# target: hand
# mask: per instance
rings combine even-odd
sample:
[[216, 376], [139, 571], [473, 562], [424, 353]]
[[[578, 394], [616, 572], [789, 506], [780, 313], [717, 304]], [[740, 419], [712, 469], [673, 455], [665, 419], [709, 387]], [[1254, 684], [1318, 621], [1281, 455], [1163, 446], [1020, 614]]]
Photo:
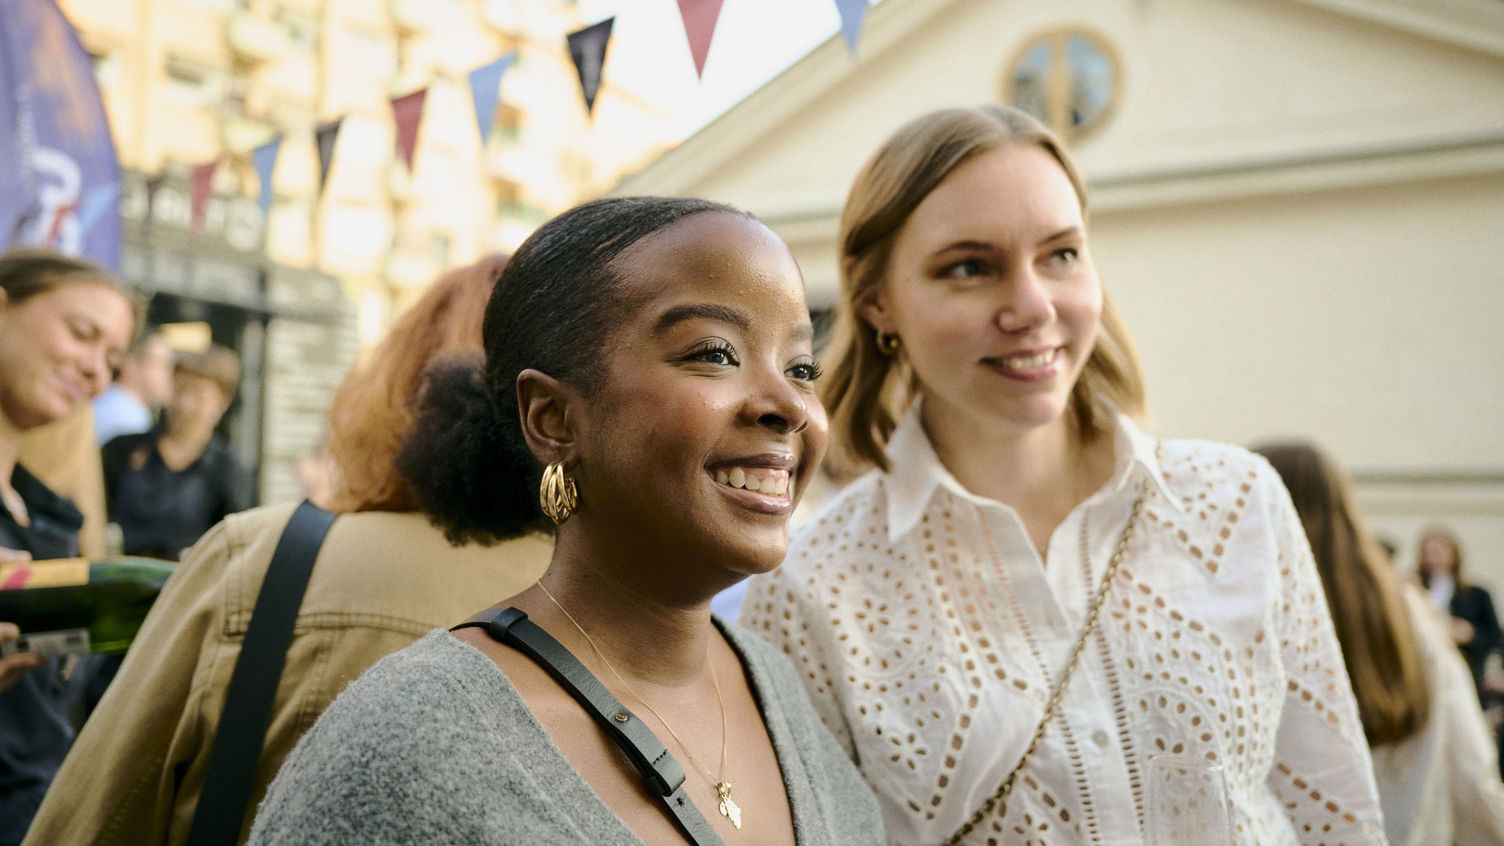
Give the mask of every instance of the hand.
[[[0, 657], [0, 691], [4, 691], [19, 681], [26, 672], [44, 665], [47, 661], [43, 656], [27, 652]], [[19, 629], [14, 623], [0, 622], [0, 643], [6, 643], [17, 639], [20, 635]]]
[[1451, 620], [1451, 625], [1452, 635], [1456, 644], [1460, 646], [1464, 646], [1472, 642], [1475, 636], [1475, 630], [1473, 625], [1466, 620], [1454, 616]]

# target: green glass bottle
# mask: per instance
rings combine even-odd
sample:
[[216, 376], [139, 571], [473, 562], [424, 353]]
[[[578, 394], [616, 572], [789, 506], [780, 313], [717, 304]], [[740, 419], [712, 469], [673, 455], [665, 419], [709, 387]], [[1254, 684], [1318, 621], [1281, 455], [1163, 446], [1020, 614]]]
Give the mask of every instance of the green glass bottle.
[[29, 651], [52, 655], [76, 652], [123, 653], [128, 648], [175, 565], [169, 562], [139, 557], [123, 557], [104, 562], [90, 562], [80, 559], [7, 563], [0, 567], [0, 620], [16, 624], [22, 632], [21, 639], [0, 645], [0, 654]]

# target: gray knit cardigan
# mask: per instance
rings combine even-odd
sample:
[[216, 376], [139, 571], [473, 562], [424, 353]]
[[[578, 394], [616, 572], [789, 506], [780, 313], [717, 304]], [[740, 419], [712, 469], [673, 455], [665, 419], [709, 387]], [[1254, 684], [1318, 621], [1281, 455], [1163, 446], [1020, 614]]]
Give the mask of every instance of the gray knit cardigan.
[[[259, 809], [248, 844], [545, 844], [642, 846], [642, 841], [595, 793], [567, 761], [503, 673], [487, 656], [440, 629], [379, 662], [336, 699], [289, 755]], [[878, 805], [854, 766], [819, 721], [791, 664], [768, 644], [731, 624], [720, 624], [745, 665], [783, 773], [798, 843], [822, 846], [875, 846], [884, 842]]]

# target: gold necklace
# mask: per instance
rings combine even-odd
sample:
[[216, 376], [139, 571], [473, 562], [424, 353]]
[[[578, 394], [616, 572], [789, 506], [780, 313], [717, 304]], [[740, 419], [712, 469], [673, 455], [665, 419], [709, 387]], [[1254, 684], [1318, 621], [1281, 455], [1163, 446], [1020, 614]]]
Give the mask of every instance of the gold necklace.
[[642, 695], [635, 690], [610, 662], [593, 639], [583, 627], [562, 605], [540, 581], [536, 584], [582, 635], [600, 660], [622, 685], [635, 698], [659, 721], [685, 752], [691, 761], [712, 783], [720, 799], [718, 807], [719, 813], [730, 821], [737, 830], [742, 829], [741, 809], [730, 797], [732, 786], [725, 779], [728, 735], [726, 712], [713, 661], [706, 655], [720, 711], [722, 734], [720, 777], [716, 776], [700, 763], [688, 746]]

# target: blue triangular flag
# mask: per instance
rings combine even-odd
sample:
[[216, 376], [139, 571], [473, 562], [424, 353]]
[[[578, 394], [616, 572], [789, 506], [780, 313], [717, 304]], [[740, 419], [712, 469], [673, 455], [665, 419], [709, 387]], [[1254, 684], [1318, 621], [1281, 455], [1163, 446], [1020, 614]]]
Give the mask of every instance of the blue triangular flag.
[[267, 215], [273, 196], [272, 174], [279, 151], [282, 138], [279, 134], [268, 142], [254, 149], [252, 153], [253, 166], [258, 175], [260, 187], [258, 202], [263, 216]]
[[516, 52], [511, 52], [486, 65], [469, 72], [468, 76], [482, 147], [487, 143], [494, 124], [495, 113], [499, 102], [499, 87], [503, 74], [516, 61]]
[[848, 46], [849, 52], [854, 56], [857, 52], [857, 44], [862, 24], [868, 5], [868, 0], [834, 0], [841, 22], [842, 33]]

